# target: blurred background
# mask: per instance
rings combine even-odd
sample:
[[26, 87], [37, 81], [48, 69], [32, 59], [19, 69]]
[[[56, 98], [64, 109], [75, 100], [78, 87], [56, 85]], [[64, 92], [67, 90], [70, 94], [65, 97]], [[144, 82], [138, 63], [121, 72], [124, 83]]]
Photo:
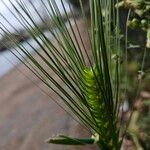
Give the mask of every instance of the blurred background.
[[[19, 61], [14, 55], [9, 52], [14, 50], [11, 41], [5, 39], [5, 34], [0, 29], [0, 140], [0, 150], [67, 150], [86, 149], [93, 150], [97, 147], [88, 146], [83, 148], [81, 147], [69, 147], [50, 145], [43, 141], [54, 134], [61, 133], [78, 137], [80, 136], [84, 137], [90, 134], [64, 110], [55, 103], [50, 97], [56, 98], [54, 94], [49, 92], [42, 82], [37, 78], [22, 64]], [[146, 51], [144, 47], [146, 38], [146, 32], [139, 30], [133, 30], [129, 29], [129, 35], [128, 62], [128, 82], [127, 97], [122, 96], [122, 99], [126, 99], [123, 105], [124, 109], [124, 122], [127, 122], [130, 111], [129, 106], [133, 104], [134, 108], [133, 115], [131, 122], [130, 128], [135, 130], [137, 136], [128, 136], [125, 142], [124, 147], [125, 150], [136, 149], [134, 142], [138, 141], [137, 143], [145, 150], [150, 149], [150, 140], [149, 136], [150, 132], [150, 75], [149, 76], [150, 68], [150, 51]], [[14, 0], [0, 0], [0, 12], [4, 17], [0, 16], [1, 27], [2, 23], [13, 34], [13, 38], [18, 42], [26, 47], [30, 52], [33, 49], [25, 42], [27, 41], [37, 49], [39, 48], [35, 41], [30, 36], [22, 26], [15, 18], [9, 10], [13, 10], [10, 1], [17, 5]], [[49, 18], [48, 13], [43, 8], [39, 0], [23, 0], [26, 5], [35, 16], [38, 25], [46, 34], [47, 28], [40, 19], [35, 12], [30, 6], [32, 2], [49, 26], [53, 28], [53, 25]], [[79, 16], [78, 12], [79, 4], [79, 0], [69, 0], [64, 3], [69, 14], [68, 2], [72, 3], [76, 16], [77, 22], [80, 28], [82, 36], [86, 37], [84, 29], [82, 20]], [[128, 10], [120, 10], [120, 22], [122, 35], [125, 33], [125, 22]], [[85, 11], [87, 15], [89, 10], [88, 1], [83, 0]], [[12, 26], [9, 25], [6, 19], [18, 29], [20, 33], [16, 33]], [[56, 0], [58, 7], [62, 10], [60, 0]], [[122, 49], [124, 49], [124, 35], [122, 37]], [[141, 72], [141, 63], [144, 67]], [[140, 86], [136, 87], [141, 80]], [[86, 38], [83, 41], [88, 43]], [[51, 34], [47, 36], [51, 39]]]

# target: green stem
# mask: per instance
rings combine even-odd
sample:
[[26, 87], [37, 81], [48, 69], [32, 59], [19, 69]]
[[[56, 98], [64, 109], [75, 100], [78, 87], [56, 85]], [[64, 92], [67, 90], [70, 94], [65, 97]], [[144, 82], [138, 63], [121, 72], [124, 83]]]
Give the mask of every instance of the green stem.
[[150, 28], [148, 28], [147, 33], [147, 42], [146, 47], [149, 48], [150, 48]]
[[147, 1], [143, 2], [147, 5], [150, 5], [150, 2]]

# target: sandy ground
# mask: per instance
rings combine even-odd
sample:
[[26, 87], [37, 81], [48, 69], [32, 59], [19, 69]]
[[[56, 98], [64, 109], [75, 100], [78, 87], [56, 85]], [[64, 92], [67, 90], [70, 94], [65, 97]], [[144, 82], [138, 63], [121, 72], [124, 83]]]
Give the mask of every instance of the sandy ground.
[[[61, 146], [51, 145], [46, 143], [45, 139], [59, 133], [63, 133], [66, 135], [70, 135], [78, 137], [80, 136], [84, 137], [89, 135], [87, 131], [67, 114], [66, 112], [50, 99], [50, 97], [42, 91], [39, 87], [45, 90], [50, 95], [54, 97], [53, 93], [51, 93], [42, 85], [41, 81], [34, 76], [28, 69], [26, 69], [24, 65], [20, 64], [16, 68], [0, 79], [0, 150], [74, 150], [78, 149], [83, 150], [90, 150], [90, 149], [94, 150], [94, 147], [88, 146], [83, 147]], [[87, 42], [86, 39], [85, 37], [85, 42]], [[81, 29], [82, 31], [82, 24]]]

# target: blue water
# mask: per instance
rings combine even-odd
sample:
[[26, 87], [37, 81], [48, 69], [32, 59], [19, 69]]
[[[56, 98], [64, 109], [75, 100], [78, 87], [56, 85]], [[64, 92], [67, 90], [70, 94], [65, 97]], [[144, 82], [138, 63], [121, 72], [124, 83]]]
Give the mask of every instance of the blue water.
[[[6, 74], [12, 69], [15, 68], [13, 67], [19, 63], [19, 60], [12, 54], [11, 54], [8, 49], [7, 51], [1, 52], [0, 55], [0, 77], [4, 76]], [[23, 28], [22, 27], [19, 22], [15, 19], [8, 9], [3, 5], [2, 1], [6, 1], [5, 2], [10, 9], [13, 10], [10, 3], [9, 4], [9, 0], [0, 0], [0, 13], [2, 13], [9, 21], [15, 28], [19, 29]], [[41, 14], [44, 13], [44, 10], [43, 10], [41, 5], [37, 2], [39, 2], [39, 0], [32, 0], [32, 1]], [[30, 0], [23, 0], [26, 4], [30, 10], [32, 14], [34, 14], [35, 17], [37, 22], [40, 22], [40, 20], [36, 15], [36, 14], [33, 9], [30, 9], [30, 3], [28, 1]], [[0, 18], [0, 22], [5, 25], [5, 26], [8, 30], [13, 32], [14, 31], [12, 27], [1, 17]], [[39, 48], [38, 44], [33, 40], [31, 39], [27, 41], [37, 49]], [[25, 42], [23, 43], [22, 43], [28, 51], [32, 52], [32, 48]], [[63, 10], [61, 5], [60, 0], [56, 0], [57, 3], [62, 13], [63, 13]], [[16, 0], [10, 0], [14, 3], [15, 3]], [[9, 49], [14, 52], [16, 50], [14, 49]], [[1, 33], [2, 33], [1, 29], [0, 32]], [[46, 0], [42, 0], [45, 1], [46, 3]], [[17, 4], [14, 5], [17, 6]], [[68, 10], [69, 12], [69, 7]], [[0, 25], [1, 27], [1, 23]], [[49, 34], [48, 36], [50, 36]], [[66, 5], [67, 7], [67, 4]]]

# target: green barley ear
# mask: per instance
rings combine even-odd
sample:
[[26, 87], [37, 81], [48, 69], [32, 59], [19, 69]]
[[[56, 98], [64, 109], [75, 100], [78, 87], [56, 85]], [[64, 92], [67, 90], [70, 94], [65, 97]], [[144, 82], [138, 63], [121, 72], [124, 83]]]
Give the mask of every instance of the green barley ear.
[[[99, 132], [99, 137], [101, 140], [97, 142], [102, 142], [104, 143], [103, 146], [105, 145], [105, 148], [107, 144], [107, 148], [113, 148], [112, 145], [114, 137], [111, 137], [115, 135], [110, 133], [112, 132], [108, 131], [109, 128], [113, 126], [113, 121], [110, 121], [111, 118], [110, 117], [108, 113], [110, 113], [107, 108], [106, 105], [107, 105], [105, 101], [103, 100], [102, 93], [103, 92], [102, 89], [100, 89], [101, 80], [99, 74], [98, 75], [98, 70], [96, 66], [92, 67], [94, 68], [85, 68], [83, 71], [83, 92], [86, 98], [91, 111], [92, 112], [96, 122]], [[115, 128], [114, 133], [116, 130]], [[116, 142], [115, 144], [117, 144]]]
[[105, 104], [103, 98], [102, 99], [102, 94], [99, 86], [100, 82], [100, 77], [98, 76], [98, 72], [96, 67], [94, 67], [90, 69], [89, 68], [85, 68], [83, 71], [83, 91], [88, 103], [91, 110], [93, 114], [97, 124], [98, 124], [98, 126], [101, 131], [102, 136], [106, 135], [106, 134], [108, 127], [109, 119], [107, 113], [107, 108], [105, 108]]
[[[85, 35], [82, 35], [73, 11], [71, 5], [66, 6], [64, 0], [60, 0], [63, 12], [63, 16], [55, 0], [39, 0], [40, 4], [46, 12], [53, 25], [50, 29], [48, 24], [43, 18], [31, 0], [29, 8], [23, 0], [15, 0], [15, 4], [10, 0], [9, 2], [15, 13], [12, 12], [6, 4], [4, 0], [1, 1], [7, 6], [7, 8], [18, 21], [26, 30], [30, 36], [40, 48], [40, 50], [36, 49], [28, 40], [26, 43], [32, 50], [32, 52], [26, 47], [17, 43], [8, 35], [7, 39], [14, 43], [14, 50], [10, 51], [45, 84], [51, 93], [55, 93], [64, 103], [67, 107], [72, 112], [91, 134], [92, 138], [83, 139], [79, 138], [72, 138], [65, 136], [59, 136], [55, 138], [50, 138], [47, 142], [57, 144], [67, 144], [65, 145], [74, 144], [97, 144], [101, 150], [120, 150], [122, 142], [119, 137], [122, 130], [118, 118], [120, 102], [120, 98], [121, 66], [119, 59], [121, 58], [120, 43], [119, 14], [119, 9], [115, 7], [115, 0], [89, 0], [90, 12], [89, 18], [85, 15], [82, 0], [78, 0], [80, 7], [81, 16], [88, 41], [90, 46], [87, 49], [84, 42]], [[46, 26], [48, 34], [44, 33], [37, 23], [34, 14], [31, 13], [30, 9], [31, 7], [41, 21]], [[19, 32], [1, 12], [0, 15], [17, 33]], [[0, 28], [3, 33], [11, 33], [2, 22]], [[112, 60], [112, 55], [118, 56], [117, 57], [116, 61]], [[67, 7], [70, 11], [70, 14], [67, 13]], [[88, 22], [90, 22], [90, 28], [88, 28]], [[52, 41], [50, 37], [54, 38]]]

